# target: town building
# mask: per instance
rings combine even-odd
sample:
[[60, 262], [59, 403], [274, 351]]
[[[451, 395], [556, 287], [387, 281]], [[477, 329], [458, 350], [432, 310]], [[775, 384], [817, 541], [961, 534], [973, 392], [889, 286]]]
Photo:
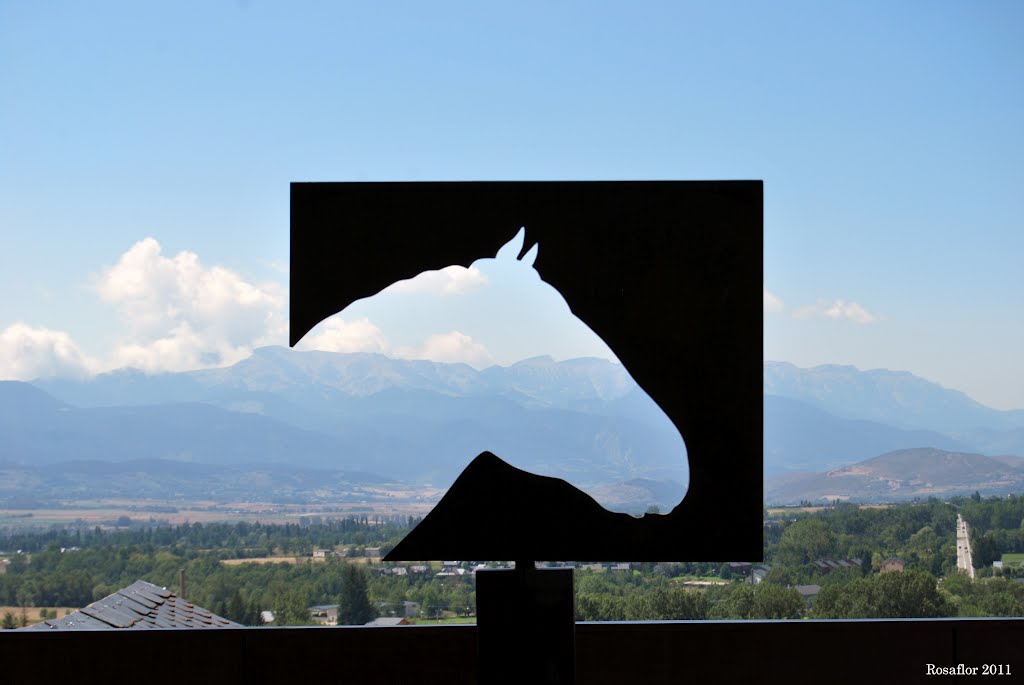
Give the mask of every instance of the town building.
[[897, 557], [890, 557], [881, 563], [880, 568], [880, 573], [895, 572], [901, 572], [905, 570], [906, 566], [905, 560]]

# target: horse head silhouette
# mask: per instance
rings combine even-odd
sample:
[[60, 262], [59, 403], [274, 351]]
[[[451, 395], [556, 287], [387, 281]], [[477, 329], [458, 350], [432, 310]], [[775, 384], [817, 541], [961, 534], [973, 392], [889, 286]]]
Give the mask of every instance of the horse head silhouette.
[[[651, 505], [670, 509], [683, 498], [688, 480], [688, 465], [684, 441], [666, 414], [636, 385], [623, 366], [611, 367], [616, 384], [601, 388], [602, 414], [583, 414], [573, 411], [568, 402], [558, 406], [565, 420], [559, 423], [525, 427], [538, 432], [527, 441], [507, 438], [516, 427], [511, 423], [507, 430], [479, 445], [467, 458], [487, 449], [500, 455], [503, 460], [525, 471], [562, 478], [594, 497], [600, 505], [612, 511], [643, 511]], [[517, 292], [519, 302], [510, 311], [497, 309], [491, 314], [509, 329], [534, 328], [534, 313], [539, 312], [544, 320], [558, 319], [559, 332], [580, 341], [588, 341], [595, 350], [604, 347], [607, 356], [615, 355], [584, 322], [575, 317], [559, 291], [543, 281], [543, 276], [533, 267], [541, 247], [538, 242], [524, 252], [525, 228], [521, 228], [493, 257], [475, 260], [471, 266], [480, 270], [496, 287]], [[525, 376], [541, 377], [546, 384], [564, 377], [568, 394], [575, 391], [569, 365], [556, 366], [552, 358], [525, 361], [519, 368]], [[553, 455], [554, 447], [539, 442], [547, 439], [554, 445], [579, 444], [578, 433], [584, 424], [590, 435], [588, 448], [559, 448], [563, 451]], [[520, 388], [529, 395], [535, 388], [526, 381]], [[537, 401], [548, 404], [550, 397], [540, 397]], [[531, 318], [525, 325], [521, 317]], [[627, 442], [620, 438], [626, 432]], [[609, 368], [599, 367], [604, 374]]]
[[[686, 441], [691, 476], [685, 499], [665, 516], [634, 517], [605, 510], [587, 495], [564, 481], [520, 471], [487, 451], [472, 461], [438, 505], [390, 554], [389, 559], [588, 559], [653, 561], [720, 558], [758, 558], [761, 553], [762, 451], [762, 184], [756, 181], [689, 182], [296, 183], [292, 185], [291, 345], [322, 319], [396, 281], [453, 264], [465, 266], [495, 253], [514, 230], [525, 225], [524, 245], [542, 279], [559, 292], [575, 315], [605, 341], [642, 389], [660, 406]], [[337, 269], [337, 255], [350, 256], [348, 269]]]

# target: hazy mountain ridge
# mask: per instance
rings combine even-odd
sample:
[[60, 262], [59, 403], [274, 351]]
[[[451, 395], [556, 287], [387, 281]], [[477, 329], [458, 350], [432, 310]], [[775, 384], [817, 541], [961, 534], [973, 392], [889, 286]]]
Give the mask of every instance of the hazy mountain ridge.
[[[324, 459], [331, 454], [336, 467], [339, 457], [353, 449], [341, 438], [295, 427], [269, 417], [231, 411], [199, 402], [176, 402], [162, 404], [80, 408], [58, 403], [49, 409], [20, 405], [10, 407], [0, 422], [0, 461], [36, 465], [54, 464], [74, 460], [121, 462], [143, 459], [163, 459], [211, 464], [254, 463], [295, 463], [296, 452], [305, 456], [305, 466], [325, 466], [331, 464]], [[22, 388], [6, 384], [0, 387], [0, 405], [12, 395], [25, 394]]]
[[1001, 411], [980, 404], [961, 391], [949, 389], [905, 371], [882, 369], [862, 371], [853, 366], [825, 365], [805, 369], [786, 362], [765, 361], [764, 366], [764, 393], [803, 401], [842, 418], [880, 421], [900, 428], [932, 430], [948, 434], [968, 433], [980, 427], [1002, 432], [1024, 427], [1024, 410]]
[[766, 474], [775, 474], [786, 471], [818, 471], [856, 462], [891, 451], [924, 446], [960, 451], [971, 449], [968, 445], [935, 431], [902, 429], [876, 421], [840, 418], [803, 401], [771, 395], [764, 395], [764, 457]]
[[89, 380], [43, 379], [32, 383], [68, 403], [81, 406], [140, 404], [174, 401], [206, 401], [220, 405], [227, 397], [263, 393], [305, 404], [318, 396], [364, 398], [392, 389], [428, 391], [457, 397], [506, 396], [525, 406], [573, 408], [580, 402], [611, 402], [626, 396], [636, 387], [623, 366], [600, 358], [582, 358], [556, 362], [550, 357], [534, 357], [505, 367], [493, 366], [479, 372], [466, 364], [390, 358], [376, 353], [339, 353], [293, 350], [282, 347], [257, 348], [251, 356], [229, 367], [186, 372], [149, 375], [130, 369], [101, 374]]
[[[104, 458], [122, 461], [139, 458], [182, 459], [219, 464], [291, 461], [298, 466], [369, 469], [413, 482], [449, 485], [471, 458], [488, 448], [537, 473], [573, 479], [582, 484], [608, 484], [636, 478], [668, 478], [686, 482], [685, 451], [677, 432], [661, 411], [631, 380], [622, 366], [602, 359], [587, 358], [556, 362], [548, 356], [478, 371], [466, 365], [391, 359], [382, 355], [303, 352], [282, 348], [264, 348], [229, 368], [147, 376], [136, 371], [118, 371], [85, 381], [45, 380], [34, 383], [67, 403], [67, 415], [56, 422], [57, 430], [32, 437], [8, 435], [8, 447], [22, 447], [20, 454], [51, 461]], [[211, 426], [238, 427], [250, 436], [235, 445], [225, 445]], [[123, 439], [103, 440], [99, 434], [119, 420], [136, 424]], [[188, 406], [195, 431], [175, 418]], [[188, 435], [203, 444], [190, 452], [180, 444]], [[86, 413], [92, 412], [94, 429], [83, 428]], [[131, 438], [135, 434], [149, 436], [150, 446]], [[156, 420], [167, 411], [167, 426]]]
[[[802, 402], [840, 419], [869, 421], [904, 430], [934, 432], [953, 442], [924, 442], [917, 445], [979, 452], [985, 454], [1024, 453], [1024, 410], [997, 410], [978, 403], [960, 391], [948, 389], [907, 372], [882, 369], [862, 371], [852, 366], [826, 365], [803, 369], [788, 363], [767, 361], [764, 365], [764, 394]], [[910, 446], [905, 444], [894, 444], [891, 449]]]

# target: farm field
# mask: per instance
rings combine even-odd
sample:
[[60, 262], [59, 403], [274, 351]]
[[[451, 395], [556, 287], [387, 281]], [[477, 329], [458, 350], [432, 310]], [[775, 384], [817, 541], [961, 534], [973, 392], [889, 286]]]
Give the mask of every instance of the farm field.
[[[325, 558], [317, 558], [305, 556], [277, 556], [273, 557], [262, 557], [231, 559], [226, 559], [221, 561], [222, 565], [235, 566], [248, 563], [261, 564], [272, 564], [276, 563], [291, 564], [316, 563], [325, 563]], [[355, 557], [345, 559], [346, 563], [363, 564], [372, 564], [376, 565], [380, 563], [380, 557]]]
[[[822, 506], [793, 506], [771, 507], [766, 508], [767, 514], [771, 517], [775, 517], [786, 514], [815, 514], [831, 510], [830, 506], [820, 505]], [[880, 503], [878, 504], [862, 504], [856, 505], [862, 509], [871, 509], [880, 510], [892, 507], [897, 505], [891, 504]]]
[[682, 587], [701, 588], [705, 588], [726, 585], [728, 585], [730, 581], [719, 578], [706, 578], [696, 579], [678, 578], [673, 581]]
[[303, 517], [340, 518], [365, 515], [396, 516], [423, 516], [432, 509], [434, 504], [422, 501], [422, 493], [394, 491], [385, 503], [320, 502], [305, 504], [286, 504], [267, 502], [221, 502], [209, 500], [194, 500], [102, 499], [71, 501], [34, 508], [0, 508], [0, 529], [47, 528], [53, 526], [82, 526], [107, 528], [122, 527], [134, 524], [177, 525], [188, 523], [231, 523], [244, 522], [270, 524], [298, 523]]
[[58, 524], [115, 525], [123, 517], [135, 522], [165, 523], [175, 525], [185, 523], [230, 522], [259, 520], [270, 522], [287, 522], [306, 512], [302, 508], [266, 503], [251, 503], [200, 501], [159, 501], [140, 499], [102, 499], [68, 502], [58, 506], [29, 509], [0, 509], [0, 525], [37, 527]]
[[315, 563], [323, 563], [325, 559], [302, 556], [279, 556], [275, 557], [261, 557], [230, 559], [221, 560], [222, 564], [228, 566], [235, 566], [245, 564], [292, 564]]
[[434, 619], [417, 618], [409, 619], [410, 625], [440, 625], [463, 624], [476, 624], [477, 620], [475, 616], [467, 617], [449, 617]]

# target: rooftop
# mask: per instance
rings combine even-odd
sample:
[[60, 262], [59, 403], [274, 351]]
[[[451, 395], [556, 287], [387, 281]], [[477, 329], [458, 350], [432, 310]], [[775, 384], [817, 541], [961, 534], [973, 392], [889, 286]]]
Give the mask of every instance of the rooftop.
[[120, 629], [184, 628], [192, 629], [236, 627], [240, 625], [191, 603], [165, 588], [141, 580], [62, 618], [46, 620], [27, 629], [30, 630], [97, 630]]

